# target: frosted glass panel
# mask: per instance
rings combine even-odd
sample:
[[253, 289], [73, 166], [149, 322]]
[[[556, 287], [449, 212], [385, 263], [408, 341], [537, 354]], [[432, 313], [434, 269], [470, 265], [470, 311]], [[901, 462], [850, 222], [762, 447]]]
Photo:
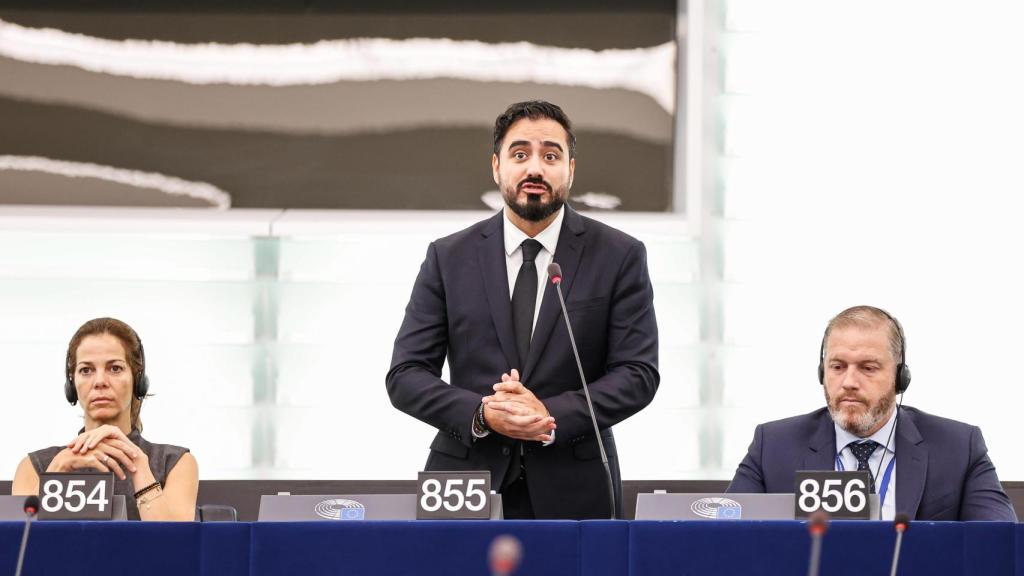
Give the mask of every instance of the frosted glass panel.
[[281, 243], [280, 270], [279, 276], [282, 281], [305, 282], [364, 282], [368, 280], [385, 283], [394, 282], [404, 282], [415, 275], [426, 253], [427, 245], [436, 237], [424, 234], [405, 234], [396, 229], [396, 234], [388, 236], [371, 233], [337, 240], [330, 238], [315, 240], [282, 239]]
[[[662, 378], [657, 394], [650, 407], [652, 409], [685, 409], [699, 408], [701, 401], [701, 376], [705, 365], [701, 346], [678, 346], [671, 339], [666, 343], [659, 343], [659, 370]], [[633, 417], [633, 419], [651, 419], [655, 416], [645, 409]]]
[[[348, 213], [300, 211], [269, 216], [264, 226], [277, 236], [263, 236], [257, 220], [248, 221], [249, 236], [229, 226], [221, 237], [210, 221], [198, 233], [186, 222], [149, 236], [137, 232], [90, 234], [78, 230], [95, 223], [95, 211], [81, 222], [68, 215], [57, 224], [72, 231], [47, 234], [15, 230], [0, 233], [5, 267], [0, 275], [0, 361], [16, 366], [19, 401], [47, 407], [32, 426], [39, 429], [0, 449], [11, 470], [26, 451], [70, 439], [81, 424], [80, 409], [66, 406], [61, 399], [64, 347], [76, 327], [91, 317], [111, 315], [130, 322], [145, 340], [153, 394], [142, 410], [146, 436], [156, 441], [188, 446], [199, 460], [202, 478], [315, 478], [410, 479], [423, 466], [434, 429], [392, 408], [384, 384], [392, 348], [415, 278], [430, 242], [487, 217], [489, 213]], [[702, 413], [708, 401], [702, 307], [698, 245], [681, 218], [668, 215], [606, 215], [599, 218], [645, 241], [660, 329], [662, 385], [653, 405], [617, 428], [625, 478], [698, 477], [714, 458], [714, 421]], [[673, 444], [672, 459], [648, 450], [651, 437]], [[25, 422], [7, 421], [3, 426], [25, 426]]]
[[346, 360], [358, 360], [360, 349], [385, 345], [389, 349], [403, 317], [405, 303], [411, 291], [413, 279], [401, 284], [396, 283], [380, 284], [367, 282], [359, 285], [354, 277], [352, 283], [340, 284], [285, 284], [281, 286], [279, 300], [280, 308], [278, 324], [281, 340], [285, 342], [314, 342], [325, 341], [344, 345], [336, 353], [347, 355]]
[[67, 342], [77, 327], [90, 318], [105, 316], [117, 317], [131, 324], [146, 343], [164, 342], [197, 337], [209, 342], [240, 343], [252, 341], [255, 287], [246, 283], [207, 283], [85, 280], [65, 281], [12, 279], [0, 281], [0, 316], [6, 320], [0, 328], [0, 340], [47, 340], [55, 338]]
[[[422, 469], [427, 457], [427, 449], [436, 429], [394, 410], [385, 395], [382, 375], [376, 385], [380, 393], [363, 404], [356, 400], [349, 401], [342, 390], [333, 396], [321, 399], [317, 407], [296, 408], [284, 407], [278, 409], [275, 414], [277, 433], [275, 448], [276, 459], [272, 477], [294, 478], [389, 479], [414, 479], [417, 471]], [[367, 383], [342, 383], [343, 390]]]
[[259, 361], [263, 348], [255, 344], [266, 291], [257, 278], [257, 241], [251, 236], [260, 215], [246, 212], [223, 216], [219, 223], [210, 221], [208, 213], [41, 209], [3, 209], [0, 238], [0, 363], [13, 369], [13, 377], [5, 380], [18, 404], [37, 407], [32, 411], [7, 410], [3, 426], [5, 436], [13, 440], [0, 446], [0, 460], [9, 472], [26, 452], [72, 439], [82, 424], [81, 408], [68, 406], [62, 392], [66, 343], [84, 321], [99, 316], [114, 316], [132, 324], [145, 342], [152, 397], [144, 403], [142, 414], [147, 439], [187, 446], [198, 456], [202, 478], [244, 477], [254, 466], [254, 392], [264, 383]]
[[70, 408], [63, 396], [63, 361], [66, 344], [53, 342], [17, 342], [0, 339], [0, 366], [5, 366], [5, 375], [0, 388], [5, 395], [3, 423], [0, 427], [6, 438], [0, 445], [0, 478], [11, 478], [20, 460], [30, 451], [54, 445], [61, 445], [73, 439], [82, 424], [80, 408]]
[[174, 444], [188, 447], [198, 460], [201, 479], [247, 478], [253, 476], [253, 464], [254, 410], [250, 408], [228, 408], [220, 406], [209, 406], [192, 402], [164, 402], [164, 394], [150, 399], [141, 416], [145, 425], [145, 436], [155, 442]]
[[731, 479], [735, 472], [736, 468], [746, 454], [747, 449], [753, 438], [754, 431], [757, 424], [774, 419], [757, 408], [748, 405], [742, 408], [730, 409], [723, 409], [719, 414], [721, 421], [723, 433], [722, 440], [722, 461], [721, 470], [712, 476], [723, 479]]
[[171, 342], [161, 342], [147, 348], [147, 367], [152, 391], [159, 394], [149, 404], [164, 404], [187, 410], [201, 399], [203, 405], [219, 407], [249, 407], [254, 401], [255, 376], [258, 372], [261, 348], [251, 345], [208, 345], [202, 346], [182, 344], [175, 345]]
[[620, 455], [620, 466], [623, 479], [674, 479], [700, 476], [700, 433], [701, 420], [698, 410], [688, 410], [657, 407], [653, 405], [640, 414], [615, 427], [616, 445]]
[[108, 279], [188, 281], [245, 280], [253, 276], [252, 242], [249, 238], [225, 239], [106, 233], [101, 235], [75, 235], [73, 242], [67, 235], [0, 232], [0, 269], [5, 278], [97, 278]]

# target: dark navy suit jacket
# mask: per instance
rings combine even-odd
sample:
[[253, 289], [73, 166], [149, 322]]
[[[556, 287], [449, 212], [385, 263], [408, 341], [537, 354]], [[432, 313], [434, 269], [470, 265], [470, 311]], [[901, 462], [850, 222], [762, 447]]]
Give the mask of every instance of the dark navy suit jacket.
[[[524, 443], [524, 461], [532, 507], [537, 518], [607, 518], [610, 512], [607, 482], [555, 288], [547, 283], [525, 366], [518, 366], [504, 248], [503, 213], [499, 214], [431, 244], [417, 277], [395, 345], [386, 383], [392, 405], [438, 429], [425, 467], [429, 470], [491, 470], [493, 489], [498, 489], [519, 444], [497, 433], [475, 440], [470, 426], [482, 397], [493, 393], [492, 385], [513, 368], [519, 369], [522, 381], [545, 405], [557, 423], [555, 443], [547, 447], [535, 442]], [[617, 453], [610, 427], [642, 409], [653, 399], [660, 379], [657, 367], [658, 341], [652, 291], [643, 243], [623, 233], [566, 208], [553, 260], [561, 265], [565, 300], [618, 493], [620, 491]], [[446, 357], [449, 364], [450, 384], [440, 379]]]
[[[985, 520], [1017, 522], [1015, 512], [1000, 484], [979, 427], [931, 415], [911, 407], [902, 407], [895, 431], [896, 513], [904, 512], [916, 520], [952, 521]], [[753, 440], [728, 489], [731, 493], [794, 493], [794, 473], [799, 470], [833, 470], [837, 451], [834, 425], [826, 407], [812, 413], [758, 425]]]

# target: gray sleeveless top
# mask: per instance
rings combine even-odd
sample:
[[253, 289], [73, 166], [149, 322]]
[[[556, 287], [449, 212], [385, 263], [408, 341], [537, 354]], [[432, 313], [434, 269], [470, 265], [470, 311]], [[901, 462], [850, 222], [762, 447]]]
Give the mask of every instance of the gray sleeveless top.
[[[127, 437], [148, 456], [151, 471], [155, 479], [163, 485], [169, 472], [188, 449], [172, 445], [151, 443], [142, 438], [139, 430], [133, 430]], [[140, 520], [140, 514], [134, 497], [134, 493], [145, 486], [134, 487], [130, 475], [124, 481], [114, 476], [114, 494], [125, 495], [127, 518], [131, 520]], [[28, 455], [37, 474], [41, 474], [45, 472], [56, 455], [63, 450], [65, 446], [56, 446], [32, 452]]]

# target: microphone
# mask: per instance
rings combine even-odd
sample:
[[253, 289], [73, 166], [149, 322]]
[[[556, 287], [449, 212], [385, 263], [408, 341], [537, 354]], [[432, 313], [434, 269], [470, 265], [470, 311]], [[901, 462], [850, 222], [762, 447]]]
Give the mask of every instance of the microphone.
[[20, 576], [22, 571], [24, 556], [26, 550], [31, 521], [38, 511], [40, 504], [39, 496], [33, 495], [29, 495], [25, 500], [23, 507], [26, 516], [26, 520], [18, 556], [15, 576]]
[[910, 522], [909, 516], [905, 513], [897, 513], [894, 520], [894, 526], [896, 533], [896, 539], [891, 568], [890, 576], [896, 576], [902, 541], [903, 533], [908, 530]]
[[811, 550], [808, 571], [808, 576], [818, 576], [821, 557], [821, 548], [823, 536], [828, 528], [829, 515], [820, 509], [809, 516], [808, 528], [811, 538]]
[[520, 563], [522, 556], [522, 545], [517, 537], [510, 535], [500, 535], [491, 542], [488, 554], [489, 562], [492, 576], [508, 576], [514, 572]]
[[556, 289], [563, 316], [569, 336], [572, 349], [579, 373], [582, 386], [598, 445], [602, 463], [605, 469], [609, 493], [609, 499], [611, 506], [611, 519], [616, 519], [616, 502], [613, 481], [605, 449], [597, 422], [595, 413], [582, 365], [567, 312], [563, 294], [561, 290], [562, 273], [559, 263], [551, 262], [548, 267], [548, 274]]

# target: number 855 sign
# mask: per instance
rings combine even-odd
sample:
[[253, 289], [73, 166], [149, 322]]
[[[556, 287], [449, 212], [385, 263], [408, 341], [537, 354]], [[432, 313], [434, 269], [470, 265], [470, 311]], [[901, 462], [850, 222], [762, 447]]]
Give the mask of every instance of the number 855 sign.
[[420, 472], [418, 479], [417, 510], [417, 519], [490, 519], [490, 471], [476, 471], [474, 472]]
[[819, 510], [826, 512], [833, 518], [844, 519], [871, 519], [871, 514], [868, 496], [869, 475], [868, 471], [797, 471], [795, 478], [795, 518], [804, 518]]

